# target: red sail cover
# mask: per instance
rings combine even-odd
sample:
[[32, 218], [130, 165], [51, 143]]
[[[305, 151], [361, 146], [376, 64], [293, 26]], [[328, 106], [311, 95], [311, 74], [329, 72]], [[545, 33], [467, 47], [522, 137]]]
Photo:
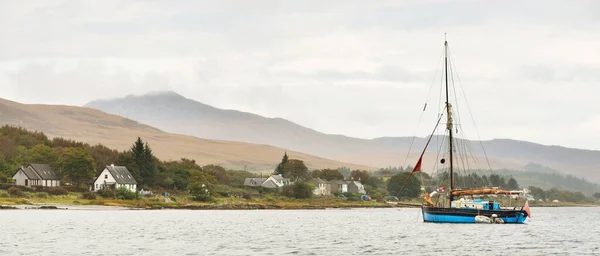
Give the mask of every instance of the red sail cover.
[[528, 202], [527, 200], [524, 206], [524, 209], [527, 214], [528, 217], [531, 218], [531, 214], [530, 209], [528, 203]]
[[415, 167], [413, 168], [412, 172], [420, 172], [421, 170], [421, 166], [423, 154], [422, 154], [419, 159]]

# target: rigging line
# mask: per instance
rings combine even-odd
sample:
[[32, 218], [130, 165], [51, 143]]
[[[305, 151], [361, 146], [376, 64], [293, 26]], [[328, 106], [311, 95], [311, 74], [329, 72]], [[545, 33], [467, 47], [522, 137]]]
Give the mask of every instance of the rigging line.
[[[462, 155], [461, 161], [463, 166], [463, 170], [465, 179], [471, 175], [471, 167], [469, 161], [470, 157], [469, 156], [468, 146], [469, 144], [467, 140], [466, 141], [467, 134], [463, 128], [462, 119], [460, 115], [460, 111], [457, 103], [456, 105], [457, 115], [458, 124], [457, 122], [457, 128], [461, 130], [460, 136], [457, 136], [457, 142], [458, 146], [457, 149], [460, 157]], [[451, 78], [455, 95], [455, 101], [458, 102], [455, 83], [453, 75]], [[476, 161], [474, 155], [471, 155], [474, 161]], [[466, 185], [467, 180], [463, 181]], [[456, 72], [453, 68], [452, 71]]]
[[[467, 134], [464, 129], [462, 129], [462, 124], [459, 124], [462, 130], [463, 140], [462, 143], [465, 156], [466, 155], [471, 155], [473, 160], [473, 162], [476, 168], [475, 170], [476, 174], [478, 172], [481, 176], [481, 168], [479, 164], [479, 160], [476, 157], [471, 145], [472, 144], [470, 141], [463, 139], [467, 137], [468, 132]], [[471, 167], [468, 161], [467, 162], [468, 173], [472, 175]]]
[[446, 145], [444, 145], [445, 140], [445, 136], [443, 137], [442, 138], [442, 142], [439, 146], [437, 152], [436, 160], [434, 166], [433, 165], [434, 172], [432, 173], [432, 177], [436, 177], [433, 175], [438, 175], [438, 170], [437, 170], [439, 163], [439, 161], [436, 161], [440, 159], [440, 152], [442, 152], [442, 148]]
[[[442, 117], [441, 115], [437, 120], [436, 125], [433, 130], [429, 137], [429, 138], [419, 158], [420, 159], [417, 163], [418, 166], [420, 162], [421, 164], [422, 162], [422, 158], [433, 136], [434, 135], [437, 128], [438, 127]], [[413, 172], [415, 171], [417, 166], [415, 166], [413, 170], [407, 175], [407, 177], [399, 191], [398, 190], [397, 196], [400, 197], [400, 193], [403, 189], [406, 184], [411, 177]], [[422, 172], [422, 170], [419, 170], [419, 172]]]
[[[449, 61], [451, 65], [450, 66], [451, 73], [450, 74], [451, 82], [455, 100], [456, 116], [457, 123], [455, 127], [456, 127], [456, 132], [458, 136], [456, 136], [456, 144], [458, 144], [464, 151], [464, 145], [461, 144], [464, 143], [464, 137], [462, 135], [463, 132], [462, 127], [462, 119], [460, 114], [460, 110], [458, 102], [458, 95], [456, 92], [456, 84], [454, 78], [454, 73], [457, 73], [456, 68], [455, 66], [452, 58], [450, 58]], [[464, 158], [459, 160], [461, 160], [463, 164], [463, 168], [465, 168], [469, 167], [467, 166], [466, 166], [464, 160], [467, 157], [466, 150], [464, 155], [460, 148], [457, 150], [460, 157], [461, 154]], [[458, 132], [458, 131], [459, 127], [461, 131], [460, 136]], [[463, 138], [463, 141], [458, 141], [461, 137]], [[465, 169], [465, 173], [466, 173], [466, 169]]]
[[[444, 102], [443, 98], [444, 86], [444, 75], [446, 71], [446, 70], [442, 68], [442, 75], [440, 76], [440, 80], [438, 104], [438, 116], [443, 114], [444, 111], [447, 106]], [[436, 136], [436, 142], [438, 146], [442, 145], [445, 140], [445, 136], [440, 136]], [[439, 129], [435, 132], [438, 134], [440, 133], [440, 129], [443, 129], [441, 128], [437, 128]], [[441, 141], [440, 142], [440, 137], [441, 137]]]
[[479, 170], [480, 169], [479, 164], [479, 162], [475, 156], [473, 149], [472, 151], [471, 143], [464, 143], [467, 145], [467, 149], [469, 153], [473, 156], [473, 161], [474, 163], [476, 168], [478, 168], [475, 170]]
[[[493, 171], [490, 164], [489, 159], [486, 152], [480, 137], [480, 135], [476, 126], [472, 112], [467, 100], [466, 95], [462, 86], [461, 79], [460, 81], [460, 77], [457, 73], [457, 79], [459, 83], [460, 88], [465, 98], [465, 102], [473, 123], [476, 132], [478, 136], [478, 139], [482, 147], [483, 152], [485, 156], [490, 171]], [[452, 56], [452, 54], [450, 50], [447, 51], [449, 51], [449, 55]], [[453, 65], [455, 65], [454, 62]]]
[[[420, 115], [417, 127], [414, 133], [404, 162], [402, 166], [406, 166], [407, 161], [415, 141], [417, 133], [418, 133], [419, 129], [424, 113], [425, 112], [427, 103], [431, 94], [431, 93], [435, 79], [435, 77], [437, 74], [437, 68], [435, 68], [434, 77], [433, 77], [425, 103], [423, 110]], [[438, 62], [435, 67], [437, 67], [441, 61], [444, 52], [442, 51], [439, 58]]]
[[[447, 59], [451, 64], [449, 67], [449, 75], [453, 94], [455, 101], [454, 107], [456, 110], [456, 114], [453, 115], [456, 120], [456, 126], [452, 127], [456, 130], [457, 136], [453, 138], [453, 143], [457, 146], [454, 150], [457, 155], [457, 172], [462, 178], [458, 183], [464, 187], [466, 182], [464, 177], [467, 172], [465, 162], [466, 154], [463, 154], [463, 147], [462, 143], [465, 141], [461, 141], [460, 138], [462, 135], [462, 129], [460, 135], [458, 132], [458, 128], [461, 127], [462, 120], [460, 114], [458, 100], [454, 78], [454, 73], [456, 72], [455, 67], [452, 66], [452, 58]], [[462, 174], [461, 176], [461, 163], [462, 165]]]
[[[448, 177], [443, 176], [444, 172], [441, 172], [437, 169], [440, 162], [436, 161], [434, 167], [435, 172], [434, 176], [438, 182], [438, 186], [446, 181]], [[442, 141], [439, 145], [437, 157], [437, 159], [440, 159], [440, 152], [442, 152], [442, 148], [446, 147], [445, 143], [446, 141], [446, 136], [442, 136]], [[441, 155], [443, 156], [447, 155], [445, 153]]]
[[462, 156], [461, 161], [463, 166], [464, 172], [464, 184], [468, 183], [468, 180], [472, 173], [471, 167], [469, 159], [472, 158], [474, 163], [477, 168], [479, 168], [478, 162], [471, 148], [470, 143], [466, 140], [467, 134], [462, 124], [462, 119], [460, 114], [460, 110], [458, 102], [458, 94], [456, 91], [456, 82], [454, 78], [454, 73], [459, 77], [453, 58], [449, 58], [450, 64], [451, 62], [450, 69], [452, 71], [451, 76], [452, 85], [454, 94], [455, 102], [456, 100], [457, 123], [456, 127], [461, 131], [461, 136], [457, 136], [457, 150], [460, 156]]

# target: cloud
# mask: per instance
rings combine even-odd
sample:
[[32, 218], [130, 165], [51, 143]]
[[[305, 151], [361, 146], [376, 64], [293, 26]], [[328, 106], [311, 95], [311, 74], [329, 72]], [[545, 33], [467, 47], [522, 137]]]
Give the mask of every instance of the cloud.
[[[600, 19], [595, 12], [600, 6], [597, 1], [579, 1], [575, 3], [539, 1], [504, 1], [498, 2], [433, 0], [429, 1], [264, 1], [247, 3], [236, 1], [132, 1], [110, 0], [97, 2], [49, 0], [37, 2], [3, 2], [0, 6], [0, 30], [4, 35], [0, 43], [0, 96], [24, 102], [81, 105], [98, 98], [110, 98], [159, 90], [173, 90], [190, 98], [219, 107], [237, 109], [272, 117], [282, 117], [320, 131], [368, 138], [413, 135], [426, 99], [429, 106], [420, 129], [432, 123], [439, 107], [444, 33], [448, 33], [453, 70], [458, 72], [462, 86], [455, 89], [460, 93], [465, 92], [482, 139], [515, 138], [550, 144], [595, 148], [600, 135], [580, 131], [594, 131], [596, 123], [588, 120], [600, 112], [595, 98], [600, 92], [595, 86], [600, 68]], [[471, 123], [466, 103], [460, 96], [458, 107], [465, 126]], [[476, 135], [474, 129], [465, 127], [465, 134]], [[573, 140], [564, 135], [578, 133]], [[416, 135], [427, 135], [429, 128]]]
[[168, 78], [156, 72], [149, 72], [137, 77], [125, 70], [117, 69], [110, 70], [103, 62], [83, 60], [72, 63], [73, 67], [62, 71], [60, 63], [28, 63], [24, 65], [17, 71], [8, 75], [10, 83], [15, 85], [12, 94], [14, 99], [25, 103], [72, 104], [82, 105], [94, 97], [114, 97], [116, 91], [123, 95], [134, 92], [167, 89], [169, 85]]

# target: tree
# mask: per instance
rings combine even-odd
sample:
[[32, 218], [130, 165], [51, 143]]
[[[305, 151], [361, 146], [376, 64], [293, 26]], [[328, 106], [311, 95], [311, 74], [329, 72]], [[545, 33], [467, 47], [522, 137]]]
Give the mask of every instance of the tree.
[[338, 168], [339, 172], [344, 176], [344, 180], [345, 178], [350, 176], [351, 170], [349, 168], [345, 167], [340, 167], [342, 168]]
[[191, 183], [188, 187], [188, 189], [194, 200], [201, 201], [206, 201], [210, 200], [211, 196], [211, 188], [207, 185], [203, 183], [197, 182], [193, 183]]
[[230, 178], [226, 170], [222, 167], [217, 165], [211, 165], [206, 165], [202, 167], [202, 170], [215, 177], [218, 183], [225, 184], [229, 184], [230, 180]]
[[[125, 153], [114, 150], [98, 143], [97, 145], [86, 147], [94, 159], [95, 163], [95, 170], [103, 170], [107, 165], [115, 164], [124, 165], [125, 163], [119, 161], [120, 155]], [[124, 166], [129, 166], [128, 164]]]
[[596, 200], [600, 200], [600, 192], [597, 192], [593, 194], [593, 196]]
[[313, 190], [315, 189], [315, 186], [309, 183], [303, 181], [299, 181], [289, 185], [285, 185], [283, 188], [282, 194], [288, 197], [292, 197], [296, 198], [301, 199], [311, 198], [313, 194]]
[[507, 187], [508, 189], [515, 190], [519, 189], [519, 186], [516, 180], [512, 177], [508, 180]]
[[144, 181], [144, 184], [149, 186], [153, 185], [154, 182], [157, 169], [153, 153], [147, 142], [146, 142], [144, 146], [144, 168], [140, 170], [143, 171], [139, 174], [141, 175]]
[[529, 186], [528, 188], [529, 188], [531, 195], [535, 198], [539, 199], [543, 199], [543, 200], [547, 198], [547, 194], [546, 191], [541, 188], [533, 186]]
[[[9, 164], [6, 162], [4, 156], [2, 152], [0, 152], [0, 183], [8, 183], [9, 181], [8, 176], [11, 174], [8, 174], [6, 170], [10, 170]], [[12, 180], [11, 178], [10, 180]]]
[[275, 170], [274, 174], [277, 175], [279, 174], [282, 175], [284, 174], [284, 166], [288, 161], [288, 159], [287, 152], [285, 152], [281, 162], [278, 165]]
[[303, 161], [296, 159], [289, 159], [291, 160], [287, 160], [283, 166], [283, 172], [282, 176], [285, 178], [288, 178], [293, 180], [304, 179], [308, 178], [309, 176], [308, 168], [305, 165]]
[[363, 184], [367, 184], [371, 186], [376, 187], [384, 184], [385, 182], [380, 178], [370, 176], [370, 172], [363, 170], [355, 170], [351, 172], [350, 177], [351, 179], [355, 181], [359, 181]]
[[161, 170], [155, 177], [155, 184], [162, 187], [166, 189], [172, 189], [183, 190], [188, 186], [190, 178], [190, 174], [188, 170], [184, 168], [178, 167], [168, 167], [166, 168], [161, 168]]
[[139, 183], [140, 187], [150, 186], [154, 183], [157, 170], [156, 164], [156, 160], [148, 143], [144, 143], [142, 139], [139, 136], [132, 146], [130, 152], [133, 158], [134, 165], [129, 167], [134, 170], [132, 174]]
[[214, 184], [218, 184], [218, 183], [215, 177], [206, 172], [202, 170], [189, 170], [189, 183], [193, 183]]
[[[391, 177], [388, 183], [387, 189], [390, 195], [402, 197], [410, 197], [412, 198], [420, 196], [420, 191], [421, 183], [415, 175], [412, 175], [410, 179], [407, 181], [406, 180], [410, 172], [402, 172]], [[405, 182], [406, 182], [401, 192], [400, 190]], [[397, 193], [400, 192], [400, 194]]]
[[65, 148], [61, 163], [62, 169], [62, 173], [69, 178], [70, 178], [73, 183], [77, 185], [81, 185], [82, 183], [91, 182], [95, 175], [94, 160], [89, 152], [82, 148]]
[[142, 176], [144, 172], [142, 169], [144, 168], [145, 155], [144, 150], [145, 146], [143, 142], [139, 136], [136, 141], [134, 143], [130, 150], [131, 155], [133, 159], [133, 165], [129, 166], [132, 172], [132, 174], [138, 183], [139, 187], [142, 187], [144, 184], [144, 180]]
[[330, 181], [333, 180], [344, 180], [344, 177], [339, 170], [335, 169], [325, 169], [321, 170], [315, 170], [311, 172], [311, 176], [314, 178], [319, 178]]
[[54, 166], [58, 163], [59, 159], [59, 156], [54, 149], [46, 145], [42, 144], [39, 144], [28, 150], [29, 156], [29, 162], [32, 163], [42, 163]]
[[492, 185], [493, 186], [495, 187], [506, 188], [507, 186], [505, 181], [504, 178], [496, 174], [493, 174], [489, 176], [489, 180]]

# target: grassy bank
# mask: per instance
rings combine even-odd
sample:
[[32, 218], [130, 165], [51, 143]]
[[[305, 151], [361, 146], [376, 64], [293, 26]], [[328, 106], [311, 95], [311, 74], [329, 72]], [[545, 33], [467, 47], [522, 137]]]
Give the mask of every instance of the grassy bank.
[[578, 203], [570, 202], [555, 202], [557, 203], [551, 202], [546, 202], [532, 201], [530, 202], [529, 203], [530, 207], [598, 207], [600, 206], [600, 202], [576, 202]]
[[[45, 193], [26, 192], [20, 196], [8, 196], [4, 191], [0, 191], [0, 204], [8, 208], [13, 205], [71, 205], [75, 206], [79, 205], [84, 206], [89, 205], [110, 206], [143, 209], [317, 209], [340, 208], [380, 208], [403, 207], [414, 207], [421, 204], [421, 200], [419, 199], [390, 203], [371, 201], [353, 201], [332, 197], [319, 197], [308, 199], [296, 199], [287, 197], [270, 195], [249, 199], [233, 197], [218, 197], [206, 202], [195, 201], [185, 194], [170, 196], [170, 202], [166, 202], [164, 196], [142, 196], [138, 199], [130, 200], [122, 200], [118, 199], [97, 197], [96, 199], [85, 199], [83, 193], [72, 192], [65, 195], [49, 195]], [[557, 203], [533, 201], [529, 203], [531, 207], [567, 207], [600, 206], [600, 204], [592, 202], [578, 203], [561, 202]]]
[[164, 196], [143, 196], [138, 199], [130, 200], [122, 200], [118, 199], [97, 197], [96, 199], [85, 199], [82, 193], [72, 192], [66, 195], [48, 195], [44, 193], [24, 193], [24, 196], [18, 197], [0, 197], [0, 205], [42, 205], [46, 204], [53, 205], [91, 205], [112, 206], [136, 208], [149, 209], [315, 209], [338, 208], [388, 208], [393, 206], [387, 203], [372, 201], [351, 201], [330, 197], [321, 197], [309, 199], [296, 199], [285, 197], [267, 196], [259, 198], [247, 199], [232, 197], [218, 197], [206, 202], [200, 202], [192, 200], [189, 196], [183, 195], [170, 196], [170, 202], [165, 202]]

